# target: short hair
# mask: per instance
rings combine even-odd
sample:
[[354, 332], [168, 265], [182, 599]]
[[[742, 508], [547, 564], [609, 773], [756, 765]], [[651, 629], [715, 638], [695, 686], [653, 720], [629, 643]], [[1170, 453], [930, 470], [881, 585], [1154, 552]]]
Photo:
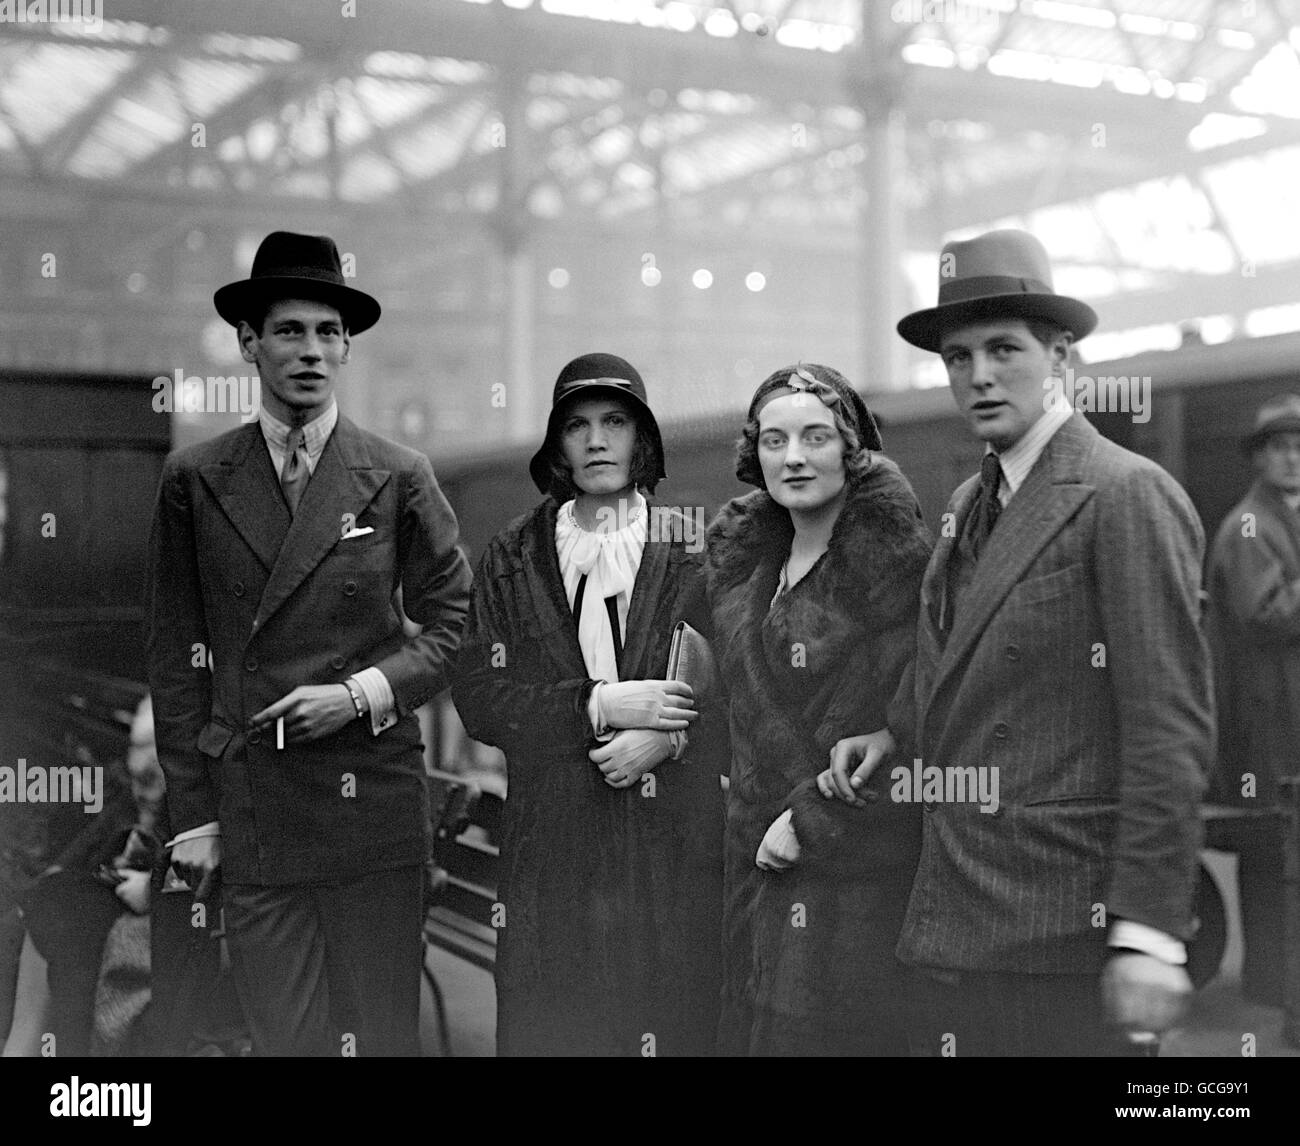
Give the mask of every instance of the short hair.
[[[760, 411], [743, 425], [741, 437], [736, 441], [736, 475], [742, 481], [762, 489], [767, 489], [758, 455], [759, 421]], [[837, 407], [827, 407], [844, 443], [843, 459], [848, 482], [856, 483], [872, 469], [873, 463], [870, 449], [863, 447], [857, 434], [849, 425]]]
[[1069, 335], [1073, 339], [1073, 332], [1068, 328], [1053, 320], [1043, 318], [1027, 317], [1022, 320], [1030, 332], [1044, 347], [1049, 349], [1063, 336]]
[[[636, 487], [652, 495], [658, 482], [658, 450], [642, 413], [629, 402], [622, 401], [625, 411], [634, 418], [635, 436], [629, 472], [631, 482]], [[572, 471], [565, 461], [559, 443], [561, 423], [557, 417], [554, 428], [543, 445], [543, 456], [548, 472], [547, 493], [560, 504], [576, 498], [581, 491], [574, 481]]]

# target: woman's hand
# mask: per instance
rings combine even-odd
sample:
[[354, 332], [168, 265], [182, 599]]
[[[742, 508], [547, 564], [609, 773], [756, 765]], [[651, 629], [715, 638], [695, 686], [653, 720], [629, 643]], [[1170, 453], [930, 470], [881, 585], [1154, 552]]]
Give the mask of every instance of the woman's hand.
[[693, 692], [690, 686], [680, 681], [658, 680], [632, 680], [601, 685], [598, 697], [599, 711], [606, 727], [620, 729], [645, 729], [663, 731], [685, 730], [699, 715], [694, 708]]
[[788, 869], [800, 860], [801, 848], [792, 821], [792, 812], [788, 809], [769, 826], [755, 857], [756, 866], [768, 871], [779, 872]]
[[672, 753], [668, 733], [644, 728], [622, 730], [606, 743], [600, 745], [589, 753], [589, 757], [602, 773], [606, 783], [615, 788], [628, 788]]
[[878, 765], [895, 750], [896, 742], [887, 727], [871, 733], [842, 739], [831, 750], [831, 766], [817, 776], [817, 784], [822, 796], [829, 799], [837, 797], [856, 807], [865, 807], [868, 803], [856, 794], [865, 784]]

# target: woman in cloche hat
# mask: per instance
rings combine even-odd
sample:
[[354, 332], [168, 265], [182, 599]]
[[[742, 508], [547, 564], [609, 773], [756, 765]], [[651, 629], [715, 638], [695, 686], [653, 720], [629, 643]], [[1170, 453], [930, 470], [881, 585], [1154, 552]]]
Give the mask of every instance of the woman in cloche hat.
[[725, 725], [687, 685], [664, 680], [675, 626], [681, 620], [706, 631], [708, 623], [697, 543], [681, 517], [646, 499], [664, 475], [662, 442], [639, 373], [622, 358], [588, 353], [565, 365], [556, 382], [545, 438], [529, 469], [545, 500], [492, 540], [477, 571], [454, 699], [470, 736], [505, 750], [509, 772], [499, 893], [505, 917], [497, 934], [497, 1050], [500, 1055], [696, 1055], [712, 1051], [718, 1012], [722, 817], [720, 776], [726, 769]]
[[919, 848], [919, 819], [909, 805], [893, 803], [885, 791], [863, 788], [852, 805], [826, 797], [816, 782], [838, 740], [863, 729], [885, 730], [886, 708], [913, 653], [921, 579], [931, 547], [915, 495], [897, 466], [882, 455], [878, 428], [866, 405], [842, 375], [827, 366], [807, 364], [779, 369], [760, 385], [750, 404], [738, 450], [736, 476], [759, 489], [726, 505], [708, 530], [706, 567], [721, 673], [729, 684], [732, 760], [725, 845], [724, 982], [720, 1048], [723, 1053], [784, 1056], [906, 1054], [901, 975], [894, 954]]

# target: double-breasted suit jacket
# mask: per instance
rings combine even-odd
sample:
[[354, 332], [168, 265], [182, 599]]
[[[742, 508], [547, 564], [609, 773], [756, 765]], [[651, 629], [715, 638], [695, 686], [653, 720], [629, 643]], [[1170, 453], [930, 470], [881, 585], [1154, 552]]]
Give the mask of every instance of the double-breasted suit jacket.
[[[340, 415], [292, 517], [257, 422], [172, 455], [164, 468], [150, 545], [149, 673], [172, 832], [219, 820], [226, 881], [268, 885], [337, 880], [424, 861], [429, 828], [420, 735], [414, 710], [445, 686], [467, 612], [470, 570], [457, 544], [457, 524], [425, 456], [363, 431]], [[277, 750], [275, 732], [245, 732], [249, 718], [300, 685], [336, 683], [372, 664], [384, 672], [395, 697], [397, 724], [375, 737], [369, 719], [355, 720], [329, 736]], [[399, 609], [424, 628], [414, 639], [405, 637]]]
[[[999, 808], [991, 813], [974, 801], [926, 803], [921, 857], [899, 945], [899, 956], [911, 964], [972, 971], [1091, 972], [1102, 965], [1107, 923], [1125, 918], [1182, 938], [1190, 937], [1200, 835], [1198, 804], [1213, 749], [1213, 719], [1208, 652], [1200, 621], [1200, 577], [1205, 534], [1187, 495], [1163, 468], [1108, 441], [1076, 413], [1057, 431], [1003, 512], [945, 631], [941, 630], [948, 562], [960, 529], [944, 528], [923, 582], [911, 711], [916, 727], [903, 730], [924, 767], [997, 769]], [[961, 523], [978, 495], [978, 477], [957, 489], [948, 509]]]

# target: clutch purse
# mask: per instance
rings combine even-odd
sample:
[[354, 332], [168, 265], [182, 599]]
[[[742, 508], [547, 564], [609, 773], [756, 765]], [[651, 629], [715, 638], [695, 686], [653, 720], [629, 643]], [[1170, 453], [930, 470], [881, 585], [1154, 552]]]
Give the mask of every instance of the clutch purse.
[[685, 621], [681, 621], [674, 627], [665, 679], [685, 682], [691, 687], [697, 700], [713, 690], [716, 680], [716, 663], [710, 644], [701, 634]]

